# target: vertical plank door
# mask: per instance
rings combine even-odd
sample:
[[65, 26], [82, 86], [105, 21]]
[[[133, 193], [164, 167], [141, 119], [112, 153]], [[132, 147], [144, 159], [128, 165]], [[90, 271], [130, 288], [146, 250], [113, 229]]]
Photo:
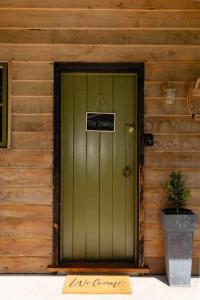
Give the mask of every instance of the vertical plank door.
[[[76, 260], [83, 261], [98, 261], [102, 260], [117, 261], [133, 260], [135, 256], [137, 204], [136, 198], [137, 186], [137, 139], [136, 116], [137, 78], [135, 74], [75, 74], [63, 73], [61, 83], [61, 159], [61, 257], [62, 261]], [[86, 112], [116, 112], [116, 132], [96, 132], [86, 131]], [[123, 172], [126, 167], [130, 170], [130, 175], [126, 177]]]

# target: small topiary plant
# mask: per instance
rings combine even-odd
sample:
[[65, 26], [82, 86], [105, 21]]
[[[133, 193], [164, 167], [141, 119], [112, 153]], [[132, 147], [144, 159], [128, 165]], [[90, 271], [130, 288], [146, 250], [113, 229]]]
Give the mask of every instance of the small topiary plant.
[[178, 214], [179, 213], [181, 208], [183, 207], [185, 203], [189, 198], [191, 194], [191, 193], [190, 189], [186, 188], [185, 185], [185, 176], [180, 173], [182, 172], [178, 171], [179, 172], [174, 171], [169, 175], [169, 179], [166, 184], [165, 189], [165, 190], [168, 194], [168, 199], [173, 205], [176, 209], [176, 213]]

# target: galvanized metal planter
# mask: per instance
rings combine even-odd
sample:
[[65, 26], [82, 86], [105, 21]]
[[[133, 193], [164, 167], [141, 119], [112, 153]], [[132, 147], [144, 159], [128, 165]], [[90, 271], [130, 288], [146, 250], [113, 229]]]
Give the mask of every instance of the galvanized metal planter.
[[190, 210], [185, 210], [185, 214], [178, 214], [170, 213], [170, 209], [165, 209], [161, 211], [161, 222], [163, 226], [164, 231], [165, 253], [165, 260], [166, 270], [168, 281], [170, 286], [190, 286], [191, 277], [192, 261], [192, 250], [193, 234], [196, 228], [197, 220], [197, 216]]

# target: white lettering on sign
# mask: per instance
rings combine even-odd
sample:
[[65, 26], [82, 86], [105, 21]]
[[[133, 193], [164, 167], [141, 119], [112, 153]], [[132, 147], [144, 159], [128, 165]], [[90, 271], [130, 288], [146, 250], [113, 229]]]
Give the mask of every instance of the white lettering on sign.
[[114, 132], [115, 130], [115, 113], [96, 112], [87, 112], [86, 115], [86, 131], [91, 131]]

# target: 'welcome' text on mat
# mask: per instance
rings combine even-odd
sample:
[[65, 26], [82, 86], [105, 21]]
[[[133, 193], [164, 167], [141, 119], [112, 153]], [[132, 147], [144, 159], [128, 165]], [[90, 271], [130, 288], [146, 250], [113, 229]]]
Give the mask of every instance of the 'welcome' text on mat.
[[91, 275], [93, 276], [85, 275], [68, 275], [66, 278], [63, 289], [62, 293], [67, 294], [132, 294], [129, 278], [128, 276], [105, 276]]

